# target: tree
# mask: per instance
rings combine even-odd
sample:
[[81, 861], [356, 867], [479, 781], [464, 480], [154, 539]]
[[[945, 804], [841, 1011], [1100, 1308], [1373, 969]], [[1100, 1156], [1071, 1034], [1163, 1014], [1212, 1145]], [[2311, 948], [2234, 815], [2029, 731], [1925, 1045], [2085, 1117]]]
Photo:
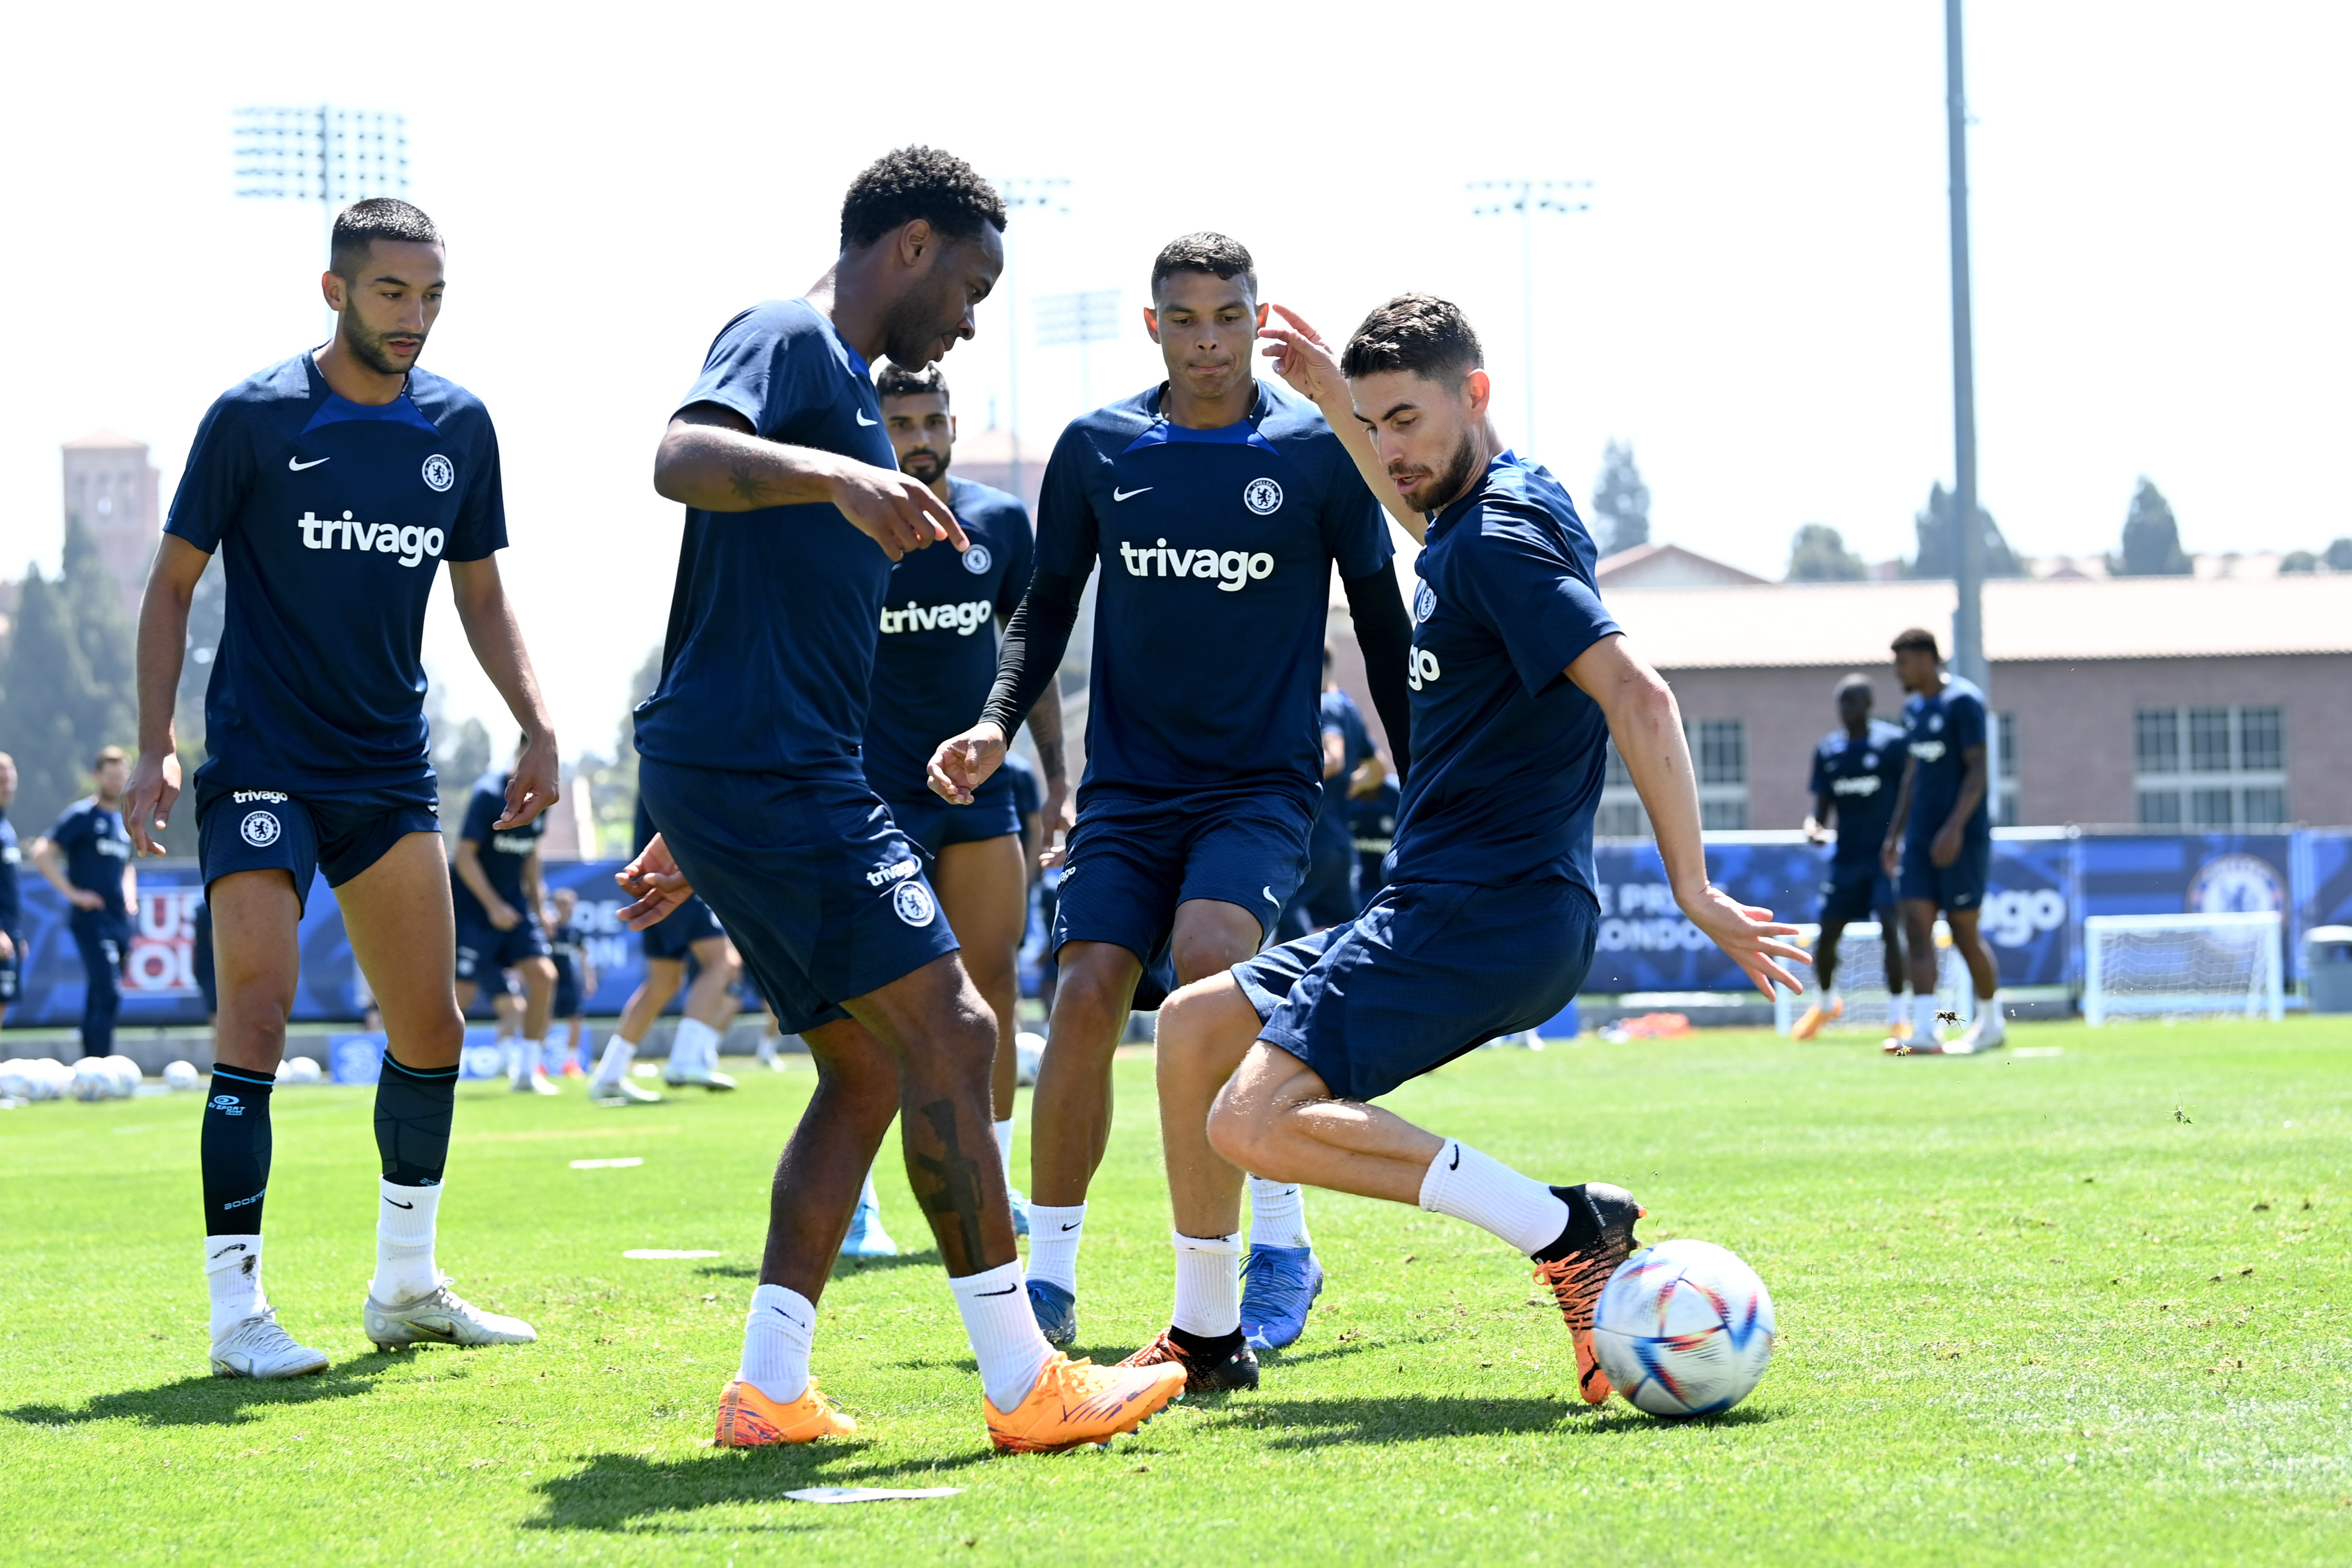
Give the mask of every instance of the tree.
[[605, 854], [625, 855], [634, 851], [638, 755], [634, 743], [635, 707], [656, 689], [661, 674], [663, 649], [652, 648], [631, 679], [625, 709], [616, 729], [613, 761], [592, 753], [582, 756], [577, 771], [590, 779], [599, 847]]
[[2180, 546], [2177, 521], [2169, 504], [2154, 484], [2144, 476], [2139, 479], [2123, 530], [2121, 555], [2110, 559], [2110, 571], [2116, 575], [2188, 575], [2193, 571], [2192, 563]]
[[205, 702], [212, 671], [225, 629], [226, 590], [224, 567], [217, 552], [205, 569], [192, 595], [181, 676], [175, 697], [174, 725], [184, 776], [189, 778], [207, 755]]
[[1612, 440], [1605, 446], [1602, 468], [1595, 483], [1592, 504], [1597, 523], [1595, 545], [1603, 557], [1648, 542], [1650, 491], [1641, 477], [1631, 445]]
[[2278, 569], [2281, 574], [2313, 574], [2317, 570], [2318, 559], [2312, 552], [2297, 550], [2287, 553], [2282, 557]]
[[[1958, 537], [1954, 522], [1957, 505], [1955, 497], [1938, 483], [1933, 484], [1927, 509], [1915, 515], [1916, 554], [1904, 566], [1904, 575], [1916, 579], [1950, 579], [1956, 575]], [[2023, 570], [1991, 515], [1979, 506], [1976, 511], [1983, 531], [1982, 565], [1986, 578], [2021, 576]]]
[[1786, 580], [1791, 582], [1831, 582], [1864, 580], [1868, 569], [1861, 557], [1845, 547], [1839, 531], [1822, 524], [1810, 523], [1801, 526], [1793, 536]]
[[29, 568], [21, 592], [16, 629], [0, 680], [0, 748], [14, 755], [21, 773], [16, 819], [40, 831], [68, 804], [88, 791], [88, 763], [100, 746], [131, 746], [135, 740], [130, 629], [93, 541], [78, 518], [68, 517], [64, 553], [65, 572], [55, 579]]
[[2336, 539], [2328, 546], [2324, 556], [2325, 563], [2333, 570], [2339, 572], [2352, 572], [2352, 537]]

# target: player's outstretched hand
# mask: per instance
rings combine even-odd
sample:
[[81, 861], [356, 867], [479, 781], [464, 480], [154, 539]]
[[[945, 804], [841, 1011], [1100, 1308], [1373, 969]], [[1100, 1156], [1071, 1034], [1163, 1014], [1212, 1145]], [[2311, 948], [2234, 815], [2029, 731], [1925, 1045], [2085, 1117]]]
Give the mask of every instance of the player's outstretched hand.
[[1046, 788], [1041, 805], [1041, 839], [1039, 868], [1052, 868], [1061, 864], [1065, 858], [1067, 835], [1074, 826], [1073, 797], [1065, 784]]
[[693, 887], [677, 867], [660, 834], [656, 833], [638, 856], [615, 874], [616, 884], [637, 900], [616, 910], [617, 917], [633, 931], [642, 931], [660, 921], [693, 895]]
[[152, 752], [142, 750], [132, 771], [121, 810], [137, 854], [159, 857], [167, 851], [152, 835], [168, 827], [170, 816], [181, 790], [182, 770], [175, 752]]
[[1310, 324], [1290, 309], [1277, 303], [1270, 307], [1289, 326], [1261, 328], [1258, 337], [1269, 342], [1263, 354], [1273, 361], [1275, 370], [1294, 390], [1329, 414], [1332, 405], [1353, 408], [1337, 355]]
[[560, 795], [560, 756], [553, 733], [544, 731], [527, 744], [509, 778], [505, 794], [503, 816], [493, 824], [493, 829], [503, 829], [530, 822], [552, 805]]
[[1777, 958], [1810, 965], [1811, 959], [1802, 949], [1777, 938], [1797, 934], [1797, 926], [1772, 921], [1770, 910], [1743, 905], [1711, 883], [1699, 897], [1682, 903], [1684, 913], [1740, 967], [1769, 999], [1775, 984], [1801, 994], [1802, 984], [1773, 960]]
[[875, 540], [892, 562], [939, 541], [950, 542], [960, 553], [969, 548], [969, 541], [951, 511], [925, 483], [905, 473], [847, 461], [834, 481], [833, 501], [853, 525]]
[[1007, 748], [1004, 734], [994, 722], [984, 722], [939, 743], [927, 767], [927, 779], [931, 791], [951, 804], [971, 805], [975, 792], [1001, 765]]

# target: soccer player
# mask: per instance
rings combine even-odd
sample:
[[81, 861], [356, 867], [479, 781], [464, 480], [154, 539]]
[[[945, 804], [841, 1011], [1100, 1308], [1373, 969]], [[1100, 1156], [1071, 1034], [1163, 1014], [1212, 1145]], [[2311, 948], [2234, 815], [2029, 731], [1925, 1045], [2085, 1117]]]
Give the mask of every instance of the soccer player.
[[1161, 1014], [1158, 1058], [1162, 1129], [1178, 1236], [1210, 1244], [1178, 1253], [1172, 1326], [1129, 1361], [1185, 1366], [1195, 1388], [1254, 1386], [1258, 1371], [1239, 1331], [1236, 1276], [1216, 1243], [1233, 1239], [1244, 1170], [1445, 1213], [1487, 1230], [1529, 1258], [1572, 1331], [1584, 1398], [1599, 1404], [1610, 1389], [1589, 1348], [1592, 1310], [1601, 1285], [1632, 1247], [1640, 1208], [1625, 1190], [1600, 1183], [1554, 1187], [1368, 1102], [1495, 1037], [1537, 1026], [1572, 1000], [1593, 956], [1599, 917], [1590, 840], [1612, 736], [1653, 819], [1664, 867], [1682, 910], [1759, 985], [1795, 984], [1770, 956], [1803, 957], [1775, 936], [1794, 931], [1707, 884], [1694, 773], [1671, 689], [1630, 649], [1594, 587], [1595, 547], [1568, 496], [1548, 471], [1500, 448], [1486, 420], [1491, 392], [1477, 339], [1457, 308], [1428, 295], [1404, 295], [1372, 310], [1337, 363], [1302, 321], [1277, 334], [1277, 367], [1308, 388], [1333, 424], [1359, 417], [1372, 432], [1349, 445], [1403, 506], [1426, 514], [1410, 660], [1412, 751], [1388, 885], [1355, 921], [1286, 944], [1178, 992]]
[[558, 748], [494, 555], [507, 544], [496, 437], [483, 404], [467, 390], [415, 366], [442, 304], [446, 259], [440, 233], [415, 205], [382, 197], [350, 205], [335, 219], [323, 292], [338, 321], [331, 342], [257, 373], [217, 399], [200, 426], [145, 589], [138, 641], [141, 754], [124, 809], [138, 850], [153, 855], [181, 787], [172, 717], [192, 595], [213, 552], [226, 552], [226, 620], [206, 693], [208, 760], [194, 777], [200, 867], [213, 912], [219, 994], [215, 1066], [200, 1132], [214, 1373], [226, 1377], [285, 1377], [322, 1370], [328, 1357], [296, 1342], [277, 1321], [261, 1274], [263, 1211], [271, 1164], [270, 1095], [300, 965], [298, 924], [317, 870], [334, 890], [355, 959], [381, 1008], [389, 1043], [376, 1092], [373, 1127], [382, 1163], [375, 1270], [362, 1313], [364, 1333], [380, 1348], [530, 1342], [529, 1324], [479, 1310], [454, 1294], [436, 1267], [434, 1245], [465, 1026], [455, 1000], [453, 904], [423, 705], [422, 636], [434, 580], [446, 559], [458, 617], [484, 669], [529, 739], [508, 785], [499, 833], [528, 824], [557, 798]]
[[99, 752], [93, 763], [94, 794], [68, 807], [47, 835], [37, 838], [29, 852], [37, 867], [70, 906], [69, 928], [86, 972], [86, 1000], [79, 1035], [85, 1058], [110, 1056], [121, 994], [121, 976], [129, 953], [135, 889], [131, 843], [121, 808], [130, 763], [120, 747], [107, 746]]
[[[472, 1005], [481, 978], [488, 975], [500, 994], [507, 989], [499, 972], [510, 973], [522, 983], [523, 1001], [515, 1039], [505, 1049], [510, 1087], [514, 1092], [559, 1093], [542, 1068], [557, 974], [540, 912], [546, 901], [538, 846], [546, 826], [544, 816], [501, 828], [512, 773], [486, 773], [475, 784], [450, 870], [455, 924], [456, 1000], [461, 1014]], [[527, 733], [517, 743], [517, 763], [531, 742]]]
[[[1112, 1058], [1147, 972], [1156, 991], [1220, 973], [1258, 952], [1301, 880], [1321, 784], [1318, 671], [1336, 563], [1391, 738], [1404, 736], [1402, 677], [1408, 633], [1382, 511], [1320, 413], [1252, 374], [1255, 335], [1265, 318], [1249, 251], [1226, 236], [1201, 232], [1170, 242], [1154, 260], [1145, 321], [1169, 373], [1161, 384], [1072, 422], [1058, 443], [1044, 480], [1036, 574], [1006, 638], [997, 681], [978, 724], [941, 743], [932, 763], [933, 788], [951, 802], [971, 801], [997, 765], [1013, 726], [1053, 685], [1088, 575], [1099, 565], [1087, 755], [1050, 942], [1061, 968], [1032, 1108], [1031, 1294], [1040, 1323], [1057, 1345], [1076, 1339], [1076, 1265], [1089, 1184], [1110, 1134]], [[1268, 1346], [1295, 1342], [1322, 1279], [1295, 1184], [1254, 1184], [1248, 1326]]]
[[[1904, 710], [1907, 763], [1884, 841], [1883, 869], [1897, 879], [1913, 994], [1910, 1036], [1889, 1036], [1884, 1049], [1895, 1054], [1971, 1054], [2006, 1044], [2005, 1024], [1999, 1006], [1997, 962], [1979, 928], [1990, 863], [1991, 832], [1988, 796], [1988, 720], [1980, 691], [1969, 681], [1944, 671], [1935, 634], [1916, 626], [1900, 633], [1892, 645], [1898, 679], [1910, 695]], [[1969, 971], [1976, 1001], [1975, 1017], [1966, 1030], [1949, 1042], [1939, 1038], [1934, 923], [1939, 910], [1947, 921], [1955, 950]]]
[[1374, 752], [1361, 713], [1333, 675], [1334, 651], [1328, 643], [1324, 650], [1324, 689], [1319, 699], [1322, 790], [1310, 834], [1308, 868], [1306, 878], [1285, 909], [1280, 931], [1286, 940], [1352, 919], [1359, 908], [1356, 859], [1350, 831], [1350, 795], [1359, 771]]
[[804, 298], [754, 305], [722, 327], [665, 435], [656, 463], [656, 489], [688, 508], [659, 685], [637, 711], [640, 791], [661, 831], [620, 878], [637, 898], [622, 918], [641, 928], [698, 889], [735, 939], [781, 1023], [809, 1045], [819, 1083], [782, 1153], [772, 1186], [768, 1237], [738, 1372], [720, 1395], [716, 1441], [733, 1447], [799, 1442], [856, 1431], [809, 1375], [817, 1306], [867, 1171], [894, 1116], [899, 1118], [908, 1178], [934, 1236], [977, 1360], [992, 1444], [1007, 1451], [1058, 1450], [1129, 1432], [1183, 1390], [1181, 1371], [1100, 1368], [1055, 1353], [1030, 1316], [992, 1124], [990, 1086], [997, 1026], [962, 964], [916, 846], [868, 785], [860, 750], [892, 563], [914, 549], [971, 543], [949, 505], [897, 465], [868, 367], [876, 356], [919, 370], [972, 334], [974, 310], [1002, 271], [1004, 209], [995, 192], [960, 158], [911, 146], [889, 153], [856, 177], [843, 204], [839, 258]]
[[7, 1009], [20, 993], [24, 944], [19, 873], [22, 855], [16, 829], [7, 818], [7, 809], [14, 803], [18, 783], [18, 771], [12, 756], [0, 752], [0, 1025], [4, 1025]]
[[[661, 1094], [637, 1087], [628, 1072], [645, 1037], [684, 984], [688, 994], [663, 1072], [670, 1087], [698, 1086], [714, 1092], [734, 1090], [736, 1079], [717, 1069], [719, 1047], [740, 1004], [735, 989], [743, 973], [740, 956], [706, 902], [690, 895], [658, 921], [641, 931], [646, 975], [627, 1001], [587, 1089], [593, 1101], [608, 1109], [662, 1100]], [[641, 856], [657, 834], [642, 793], [635, 812], [636, 849]], [[697, 971], [691, 985], [686, 985], [689, 961]]]
[[578, 898], [576, 890], [567, 887], [552, 890], [547, 914], [551, 959], [556, 973], [551, 1018], [562, 1026], [564, 1036], [559, 1061], [550, 1063], [550, 1069], [570, 1078], [583, 1074], [582, 1053], [587, 1040], [583, 1003], [598, 990], [598, 975], [583, 934], [575, 923]]
[[1822, 884], [1818, 938], [1813, 946], [1819, 995], [1791, 1031], [1797, 1039], [1811, 1038], [1844, 1011], [1836, 989], [1837, 946], [1848, 923], [1875, 915], [1881, 925], [1893, 1036], [1906, 1037], [1911, 1023], [1904, 1002], [1905, 971], [1900, 919], [1893, 883], [1880, 861], [1907, 761], [1903, 730], [1872, 716], [1874, 692], [1868, 678], [1857, 672], [1843, 678], [1834, 693], [1841, 726], [1818, 743], [1810, 784], [1816, 803], [1802, 829], [1812, 843], [1835, 842], [1828, 876]]

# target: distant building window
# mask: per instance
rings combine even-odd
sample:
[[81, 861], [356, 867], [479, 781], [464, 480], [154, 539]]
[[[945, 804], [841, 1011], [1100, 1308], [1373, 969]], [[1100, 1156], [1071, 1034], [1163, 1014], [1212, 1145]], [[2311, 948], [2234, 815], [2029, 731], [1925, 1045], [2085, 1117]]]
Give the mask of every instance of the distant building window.
[[2280, 826], [2287, 820], [2283, 710], [2275, 706], [2139, 709], [2135, 715], [2136, 791], [2138, 820], [2142, 826], [2219, 830]]
[[[1749, 825], [1749, 800], [1744, 720], [1702, 720], [1686, 725], [1686, 737], [1697, 776], [1702, 828], [1709, 830], [1745, 830]], [[1595, 816], [1595, 835], [1603, 837], [1651, 837], [1652, 826], [1627, 769], [1612, 743], [1606, 754], [1603, 792]]]

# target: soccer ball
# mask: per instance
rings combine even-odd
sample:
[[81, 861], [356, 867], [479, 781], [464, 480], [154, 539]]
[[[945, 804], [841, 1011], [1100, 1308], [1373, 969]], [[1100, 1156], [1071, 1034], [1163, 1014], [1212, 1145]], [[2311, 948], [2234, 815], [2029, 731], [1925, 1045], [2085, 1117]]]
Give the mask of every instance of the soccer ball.
[[1034, 1087], [1039, 1066], [1046, 1043], [1043, 1037], [1028, 1030], [1016, 1033], [1016, 1084], [1021, 1087]]
[[106, 1065], [103, 1059], [86, 1057], [78, 1060], [71, 1071], [69, 1093], [78, 1100], [91, 1102], [116, 1098], [118, 1094], [116, 1076]]
[[300, 1085], [317, 1084], [322, 1080], [322, 1070], [316, 1059], [304, 1056], [286, 1059], [282, 1064], [279, 1077], [281, 1081]]
[[35, 1097], [35, 1078], [32, 1062], [19, 1058], [0, 1062], [0, 1098], [29, 1102]]
[[129, 1098], [135, 1094], [143, 1079], [143, 1071], [134, 1059], [118, 1053], [101, 1059], [115, 1080], [117, 1098]]
[[53, 1100], [64, 1098], [69, 1091], [73, 1079], [73, 1071], [53, 1057], [36, 1059], [31, 1065], [37, 1074], [34, 1099]]
[[170, 1089], [176, 1091], [191, 1090], [197, 1088], [202, 1075], [193, 1064], [185, 1060], [175, 1060], [165, 1067], [163, 1075], [163, 1081]]
[[1640, 1409], [1664, 1417], [1710, 1415], [1728, 1410], [1752, 1391], [1766, 1372], [1777, 1331], [1772, 1300], [1758, 1275], [1730, 1251], [1711, 1243], [1678, 1238], [1640, 1249], [1619, 1267], [1601, 1293], [1595, 1313], [1592, 1351], [1617, 1390]]

